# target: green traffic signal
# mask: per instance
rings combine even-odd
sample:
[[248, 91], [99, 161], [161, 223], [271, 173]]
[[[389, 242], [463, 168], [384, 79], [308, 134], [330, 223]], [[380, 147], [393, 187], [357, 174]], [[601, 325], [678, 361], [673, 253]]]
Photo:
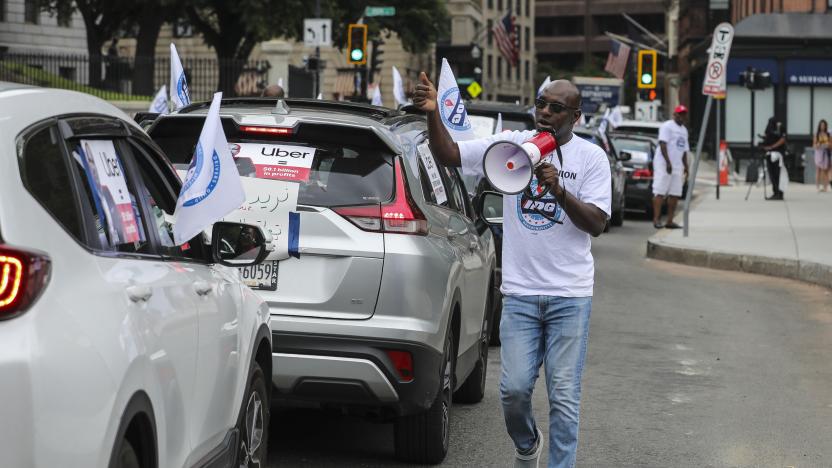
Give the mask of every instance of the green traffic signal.
[[641, 75], [641, 82], [644, 84], [651, 84], [652, 82], [652, 75], [647, 73]]
[[363, 60], [364, 56], [364, 52], [360, 49], [356, 48], [357, 49], [353, 49], [350, 53], [350, 57], [352, 61], [359, 62]]

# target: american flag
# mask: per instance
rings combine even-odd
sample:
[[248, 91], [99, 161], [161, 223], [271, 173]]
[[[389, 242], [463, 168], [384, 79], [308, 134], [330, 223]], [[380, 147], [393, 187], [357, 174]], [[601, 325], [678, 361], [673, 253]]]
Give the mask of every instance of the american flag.
[[610, 72], [618, 78], [623, 79], [631, 49], [628, 45], [612, 39], [611, 47], [605, 67], [605, 71]]
[[514, 19], [511, 15], [510, 9], [504, 17], [495, 24], [492, 29], [497, 45], [503, 57], [513, 66], [517, 66], [519, 59], [519, 47], [517, 34]]

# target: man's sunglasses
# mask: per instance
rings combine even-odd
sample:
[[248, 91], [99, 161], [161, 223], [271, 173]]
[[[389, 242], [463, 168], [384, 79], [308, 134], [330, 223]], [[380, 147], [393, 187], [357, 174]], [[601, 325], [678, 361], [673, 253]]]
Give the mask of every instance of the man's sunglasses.
[[535, 107], [540, 110], [542, 110], [548, 106], [550, 112], [556, 114], [563, 112], [564, 110], [568, 110], [577, 111], [577, 108], [567, 106], [557, 102], [549, 102], [542, 98], [535, 98]]

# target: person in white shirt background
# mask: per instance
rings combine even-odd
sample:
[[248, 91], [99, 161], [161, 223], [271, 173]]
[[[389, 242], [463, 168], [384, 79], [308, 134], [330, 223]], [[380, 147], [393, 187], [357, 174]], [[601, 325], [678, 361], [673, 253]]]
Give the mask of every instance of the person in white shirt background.
[[[579, 91], [570, 81], [558, 80], [547, 85], [535, 101], [537, 130], [555, 132], [562, 154], [562, 162], [554, 152], [543, 156], [544, 162], [537, 167], [530, 187], [533, 194], [540, 183], [549, 187], [549, 193], [537, 204], [524, 193], [503, 196], [503, 220], [502, 291], [504, 298], [500, 334], [502, 343], [500, 393], [507, 430], [515, 445], [515, 466], [537, 466], [545, 440], [533, 416], [531, 398], [540, 367], [544, 365], [549, 404], [549, 467], [570, 467], [574, 465], [577, 447], [582, 374], [587, 345], [594, 278], [594, 260], [591, 253], [591, 238], [602, 233], [611, 211], [611, 175], [607, 157], [601, 148], [574, 135], [571, 130], [581, 117]], [[427, 114], [430, 148], [440, 164], [462, 168], [463, 174], [483, 176], [483, 154], [494, 141], [507, 140], [520, 144], [534, 135], [535, 131], [513, 131], [455, 143], [445, 127], [451, 125], [437, 101], [436, 88], [422, 72], [412, 102]]]
[[[682, 196], [683, 186], [688, 174], [688, 164], [686, 155], [689, 150], [688, 132], [685, 126], [688, 110], [684, 105], [679, 105], [674, 109], [673, 118], [663, 123], [659, 130], [659, 144], [653, 158], [653, 223], [655, 228], [659, 229], [663, 227], [671, 229], [677, 229], [681, 227], [673, 221], [678, 200]], [[667, 198], [667, 222], [662, 226], [660, 219], [662, 206], [665, 198]]]

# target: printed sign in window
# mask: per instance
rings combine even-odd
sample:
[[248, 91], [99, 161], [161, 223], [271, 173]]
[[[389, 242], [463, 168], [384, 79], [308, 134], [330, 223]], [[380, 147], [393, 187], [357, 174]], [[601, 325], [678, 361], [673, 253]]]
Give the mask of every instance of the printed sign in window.
[[[308, 181], [316, 150], [314, 147], [277, 144], [240, 143], [231, 143], [230, 148], [233, 156], [242, 175], [264, 179], [281, 180], [295, 182], [303, 182]], [[249, 168], [248, 173], [245, 168]]]
[[417, 147], [418, 152], [422, 161], [431, 183], [431, 185], [435, 194], [437, 204], [443, 204], [447, 202], [447, 196], [441, 177], [439, 170], [430, 151], [427, 143], [423, 143]]
[[94, 199], [99, 222], [106, 230], [111, 246], [142, 241], [142, 236], [133, 207], [133, 201], [129, 192], [123, 171], [123, 166], [112, 141], [106, 140], [80, 140], [80, 151], [83, 163]]

